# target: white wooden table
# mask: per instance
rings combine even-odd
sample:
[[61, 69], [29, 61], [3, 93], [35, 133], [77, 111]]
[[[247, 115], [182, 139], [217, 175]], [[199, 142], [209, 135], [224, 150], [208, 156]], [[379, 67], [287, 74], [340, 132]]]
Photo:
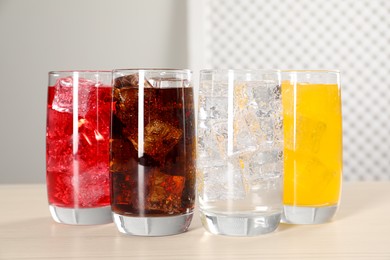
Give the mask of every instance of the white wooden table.
[[0, 185], [0, 259], [171, 259], [318, 259], [390, 259], [390, 182], [356, 182], [358, 183], [344, 183], [341, 207], [333, 222], [320, 225], [291, 225], [281, 224], [275, 232], [265, 235], [250, 238], [218, 236], [207, 233], [202, 227], [196, 214], [189, 231], [180, 235], [165, 237], [133, 237], [120, 234], [112, 224], [96, 226], [70, 226], [55, 223], [50, 217], [47, 204], [45, 185]]

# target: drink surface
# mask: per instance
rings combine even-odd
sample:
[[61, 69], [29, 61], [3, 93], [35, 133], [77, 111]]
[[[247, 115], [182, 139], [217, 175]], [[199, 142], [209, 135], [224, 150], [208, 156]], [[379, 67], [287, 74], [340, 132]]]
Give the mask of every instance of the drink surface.
[[[64, 78], [58, 80], [55, 86], [49, 86], [48, 92], [46, 147], [47, 186], [49, 203], [56, 206], [74, 208], [90, 208], [110, 205], [109, 188], [109, 141], [111, 96], [112, 88], [108, 86], [98, 86], [94, 83], [80, 78], [77, 107], [73, 103], [72, 78]], [[77, 108], [77, 117], [75, 113], [74, 108]]]
[[342, 131], [341, 102], [339, 86], [336, 84], [317, 84], [299, 83], [294, 86], [287, 81], [282, 82], [282, 93], [284, 116], [284, 133], [285, 147], [284, 152], [285, 156], [284, 163], [284, 205], [307, 206], [329, 206], [337, 204], [340, 196], [340, 191], [342, 168]]
[[112, 186], [112, 210], [121, 215], [137, 217], [178, 215], [192, 212], [195, 200], [195, 133], [193, 91], [192, 87], [184, 87], [180, 80], [173, 79], [145, 80], [145, 88], [138, 88], [138, 79], [134, 74], [116, 79], [114, 87], [114, 108], [112, 122], [111, 153], [110, 167]]
[[274, 83], [266, 82], [235, 82], [234, 86], [221, 82], [213, 82], [203, 81], [200, 86], [199, 99], [198, 140], [198, 190], [200, 210], [211, 214], [237, 216], [269, 215], [275, 213], [280, 214], [282, 205], [282, 187], [283, 179], [282, 175], [283, 159], [282, 153], [283, 149], [282, 115], [280, 86]]

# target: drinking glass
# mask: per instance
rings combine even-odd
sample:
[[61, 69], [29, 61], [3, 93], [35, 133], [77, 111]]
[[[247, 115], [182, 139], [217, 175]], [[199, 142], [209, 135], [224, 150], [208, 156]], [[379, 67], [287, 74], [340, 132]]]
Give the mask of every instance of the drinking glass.
[[195, 176], [196, 172], [195, 157], [195, 136], [194, 94], [191, 82], [191, 71], [187, 70], [130, 69], [126, 70], [113, 70], [113, 103], [110, 167], [111, 177], [111, 203], [115, 224], [120, 232], [131, 235], [152, 236], [172, 235], [184, 232], [188, 229], [192, 219], [195, 200]]
[[109, 143], [111, 96], [112, 91], [111, 84], [112, 75], [110, 71], [54, 71], [49, 73], [49, 81], [47, 107], [46, 152], [46, 174], [49, 209], [54, 220], [59, 223], [88, 225], [93, 224], [102, 224], [112, 222], [110, 206], [109, 179]]
[[197, 185], [201, 220], [204, 226], [210, 233], [235, 236], [254, 236], [274, 231], [278, 226], [281, 218], [282, 210], [283, 162], [283, 134], [280, 72], [275, 70], [201, 70], [200, 77], [198, 125]]
[[282, 91], [284, 122], [284, 139], [285, 143], [284, 154], [284, 212], [282, 218], [282, 222], [297, 224], [317, 224], [329, 221], [335, 214], [338, 207], [341, 189], [342, 171], [342, 128], [341, 95], [339, 72], [335, 71], [282, 71]]

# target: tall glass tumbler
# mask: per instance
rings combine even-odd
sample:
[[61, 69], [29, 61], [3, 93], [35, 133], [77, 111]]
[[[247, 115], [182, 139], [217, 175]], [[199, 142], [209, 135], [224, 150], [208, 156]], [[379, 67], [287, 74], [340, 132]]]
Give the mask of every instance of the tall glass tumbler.
[[112, 120], [111, 153], [111, 202], [115, 224], [120, 232], [131, 235], [152, 236], [160, 236], [178, 234], [187, 230], [192, 219], [195, 200], [195, 178], [196, 170], [195, 159], [196, 138], [195, 134], [194, 95], [191, 83], [191, 71], [185, 70], [130, 69], [113, 71], [114, 85], [113, 96], [114, 106]]
[[201, 221], [210, 233], [235, 236], [254, 236], [274, 231], [278, 226], [281, 218], [282, 210], [283, 162], [283, 132], [280, 72], [271, 70], [201, 70], [200, 75], [198, 130], [197, 182]]
[[341, 94], [339, 72], [335, 71], [283, 71], [282, 93], [284, 116], [284, 131], [285, 149], [284, 168], [285, 172], [284, 185], [284, 212], [282, 222], [297, 224], [317, 224], [329, 221], [335, 214], [338, 207], [341, 190], [342, 172], [342, 127]]
[[102, 224], [112, 222], [110, 206], [109, 179], [109, 144], [111, 97], [112, 90], [111, 85], [112, 75], [111, 71], [54, 71], [49, 73], [49, 79], [47, 111], [46, 146], [46, 173], [49, 208], [54, 221], [61, 223], [86, 225], [91, 224]]

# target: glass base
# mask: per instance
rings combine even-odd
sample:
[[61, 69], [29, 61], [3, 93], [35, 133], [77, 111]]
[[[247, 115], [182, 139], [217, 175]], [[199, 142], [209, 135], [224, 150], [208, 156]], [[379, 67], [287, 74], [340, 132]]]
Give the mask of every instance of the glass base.
[[267, 215], [245, 215], [239, 214], [235, 215], [217, 214], [205, 211], [200, 211], [200, 217], [203, 225], [210, 233], [222, 235], [235, 236], [255, 236], [272, 232], [277, 228], [280, 222], [281, 217], [281, 213], [275, 213]]
[[117, 214], [113, 213], [114, 222], [120, 232], [128, 235], [145, 236], [165, 236], [179, 234], [187, 231], [190, 224], [193, 216], [193, 212], [190, 213], [176, 216], [158, 217], [131, 217]]
[[92, 225], [112, 223], [112, 219], [111, 208], [110, 206], [94, 208], [65, 208], [52, 205], [49, 205], [49, 209], [52, 217], [56, 222], [64, 224], [81, 225]]
[[308, 207], [288, 206], [284, 206], [284, 210], [282, 216], [282, 222], [290, 224], [319, 224], [323, 223], [328, 222], [332, 219], [336, 212], [339, 206], [335, 205], [334, 206], [324, 207]]

